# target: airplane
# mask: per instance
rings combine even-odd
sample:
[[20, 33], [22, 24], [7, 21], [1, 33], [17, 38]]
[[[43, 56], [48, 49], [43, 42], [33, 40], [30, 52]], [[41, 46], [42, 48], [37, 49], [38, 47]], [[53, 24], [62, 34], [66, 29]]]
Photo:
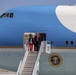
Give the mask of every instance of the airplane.
[[[24, 33], [30, 33], [28, 32], [39, 33], [45, 33], [44, 37], [45, 36], [46, 36], [45, 40], [50, 41], [50, 43], [52, 47], [63, 48], [75, 48], [76, 46], [76, 25], [75, 27], [76, 23], [76, 6], [62, 5], [58, 6], [29, 6], [19, 7], [11, 9], [4, 13], [0, 17], [0, 47], [2, 48], [9, 47], [13, 48], [14, 47], [23, 47], [23, 39]], [[63, 63], [62, 66], [58, 67], [58, 69], [55, 67], [49, 66], [48, 60], [47, 59], [49, 58], [49, 54], [43, 54], [40, 60], [42, 68], [40, 70], [40, 75], [44, 74], [45, 75], [48, 73], [48, 75], [52, 74], [53, 75], [57, 74], [59, 75], [63, 74], [62, 75], [66, 74], [67, 75], [73, 75], [71, 74], [75, 75], [76, 74], [75, 69], [76, 69], [75, 62], [76, 64], [76, 60], [75, 56], [76, 58], [75, 51], [76, 53], [75, 49], [73, 53], [73, 50], [72, 53], [69, 53], [69, 50], [68, 50], [67, 54], [65, 49], [64, 54], [62, 51], [56, 52], [59, 53], [61, 55], [64, 60], [63, 61]], [[18, 54], [22, 56], [19, 58], [17, 57], [19, 56], [13, 53], [12, 57], [13, 56], [14, 56], [18, 58], [19, 59], [14, 59], [17, 61], [13, 61], [11, 58], [11, 56], [10, 51], [9, 53], [10, 55], [7, 56], [10, 56], [11, 62], [12, 66], [11, 64], [11, 67], [8, 61], [8, 65], [4, 63], [1, 63], [0, 67], [13, 70], [16, 71], [18, 67], [18, 65], [17, 65], [22, 58], [24, 54], [24, 52], [21, 52]], [[65, 67], [65, 64], [66, 63], [66, 65], [68, 65], [69, 66]], [[15, 62], [15, 65], [12, 64]], [[6, 62], [6, 61], [7, 60], [3, 61]], [[12, 12], [12, 17], [11, 15]], [[9, 61], [8, 57], [7, 58]], [[66, 61], [65, 63], [64, 61]]]

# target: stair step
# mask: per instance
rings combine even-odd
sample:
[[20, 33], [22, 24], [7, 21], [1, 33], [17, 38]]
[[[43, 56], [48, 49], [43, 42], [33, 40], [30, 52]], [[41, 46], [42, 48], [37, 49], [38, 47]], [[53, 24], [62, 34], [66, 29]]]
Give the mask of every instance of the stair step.
[[27, 59], [36, 59], [38, 57], [36, 56], [27, 56]]
[[22, 72], [21, 75], [32, 75], [32, 72]]
[[32, 57], [35, 56], [35, 57], [39, 54], [29, 54], [27, 55]]
[[26, 61], [26, 64], [35, 64], [35, 62], [33, 63], [34, 62], [29, 62], [27, 63]]
[[38, 52], [29, 52], [29, 54], [38, 54]]
[[32, 72], [33, 70], [33, 68], [24, 68], [23, 72]]
[[38, 51], [33, 51], [35, 52], [30, 52], [28, 53], [35, 54], [33, 53], [38, 54]]
[[26, 61], [30, 60], [30, 61], [34, 60], [33, 61], [37, 59], [35, 58], [28, 58]]
[[23, 68], [34, 68], [34, 66], [26, 66]]
[[35, 60], [27, 60], [26, 63], [35, 63], [37, 61]]
[[27, 67], [34, 67], [35, 64], [25, 64], [24, 68]]

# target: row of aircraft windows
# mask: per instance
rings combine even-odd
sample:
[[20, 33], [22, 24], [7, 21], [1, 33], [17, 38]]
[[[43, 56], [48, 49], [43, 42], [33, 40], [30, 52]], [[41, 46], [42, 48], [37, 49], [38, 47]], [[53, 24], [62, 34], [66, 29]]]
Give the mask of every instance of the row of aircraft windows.
[[[70, 40], [70, 44], [73, 44], [75, 42], [71, 41]], [[66, 44], [69, 44], [69, 41], [66, 41]]]
[[[70, 44], [73, 44], [75, 42], [71, 41], [70, 40]], [[69, 44], [69, 41], [65, 41], [66, 44]], [[54, 44], [54, 41], [51, 41], [51, 44]]]

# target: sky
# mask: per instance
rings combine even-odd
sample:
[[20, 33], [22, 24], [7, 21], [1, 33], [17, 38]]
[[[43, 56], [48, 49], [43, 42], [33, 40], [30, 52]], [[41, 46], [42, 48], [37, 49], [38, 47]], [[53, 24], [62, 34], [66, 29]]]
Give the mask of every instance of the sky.
[[6, 12], [6, 11], [16, 7], [23, 6], [37, 6], [40, 5], [38, 6], [47, 5], [51, 5], [49, 6], [54, 5], [72, 5], [76, 4], [76, 0], [0, 0], [0, 15], [4, 13], [2, 12]]

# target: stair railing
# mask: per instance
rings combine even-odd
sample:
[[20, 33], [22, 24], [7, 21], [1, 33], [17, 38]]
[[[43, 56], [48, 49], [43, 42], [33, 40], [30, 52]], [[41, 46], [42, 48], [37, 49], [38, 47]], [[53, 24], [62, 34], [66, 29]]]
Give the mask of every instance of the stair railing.
[[24, 48], [25, 52], [24, 56], [23, 61], [21, 60], [17, 71], [16, 75], [21, 75], [22, 71], [24, 68], [25, 64], [29, 51], [29, 49], [27, 45], [25, 44], [24, 43]]
[[37, 58], [33, 71], [32, 75], [38, 75], [39, 69], [39, 60], [42, 52], [45, 51], [45, 46], [46, 48], [45, 44], [46, 46], [46, 41], [42, 41], [41, 44]]
[[22, 64], [22, 60], [21, 59], [19, 65], [16, 75], [20, 75], [20, 69]]

